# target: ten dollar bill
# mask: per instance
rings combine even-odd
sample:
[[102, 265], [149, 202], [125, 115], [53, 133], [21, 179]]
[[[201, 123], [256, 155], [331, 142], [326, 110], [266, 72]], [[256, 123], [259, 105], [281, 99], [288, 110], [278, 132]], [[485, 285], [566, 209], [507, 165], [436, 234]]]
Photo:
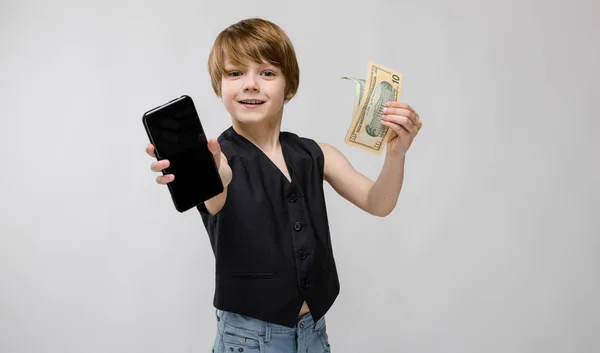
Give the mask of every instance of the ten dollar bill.
[[376, 63], [369, 61], [367, 77], [366, 80], [361, 80], [344, 77], [355, 81], [359, 85], [357, 88], [358, 106], [355, 105], [352, 122], [345, 138], [345, 143], [365, 150], [377, 154], [381, 154], [393, 131], [380, 123], [385, 105], [389, 101], [393, 101], [400, 102], [400, 97], [403, 75]]

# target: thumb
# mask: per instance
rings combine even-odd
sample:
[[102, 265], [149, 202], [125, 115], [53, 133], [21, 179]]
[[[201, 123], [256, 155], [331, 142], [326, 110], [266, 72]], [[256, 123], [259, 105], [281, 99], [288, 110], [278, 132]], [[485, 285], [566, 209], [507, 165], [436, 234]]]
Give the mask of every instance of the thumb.
[[220, 145], [218, 141], [214, 139], [210, 139], [208, 142], [208, 148], [209, 150], [212, 154], [218, 169], [220, 166], [221, 154], [221, 150]]

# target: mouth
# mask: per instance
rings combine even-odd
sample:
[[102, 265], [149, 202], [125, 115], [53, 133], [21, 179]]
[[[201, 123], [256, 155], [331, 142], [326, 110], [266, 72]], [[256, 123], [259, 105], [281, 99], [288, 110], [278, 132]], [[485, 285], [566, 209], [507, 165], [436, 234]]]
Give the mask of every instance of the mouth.
[[243, 100], [238, 102], [240, 103], [249, 106], [259, 106], [265, 103], [265, 102], [261, 100], [256, 100], [253, 99], [249, 100]]

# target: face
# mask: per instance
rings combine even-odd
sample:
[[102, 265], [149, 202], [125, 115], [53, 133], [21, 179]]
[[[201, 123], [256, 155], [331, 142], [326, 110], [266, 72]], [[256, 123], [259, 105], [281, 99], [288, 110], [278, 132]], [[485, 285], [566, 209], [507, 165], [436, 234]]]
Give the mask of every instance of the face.
[[285, 78], [280, 69], [266, 62], [261, 64], [253, 62], [248, 66], [234, 65], [226, 60], [225, 65], [226, 72], [223, 76], [221, 89], [223, 102], [227, 110], [234, 119], [245, 124], [254, 124], [269, 121], [277, 121], [281, 119], [283, 108], [284, 99], [291, 98], [292, 94], [285, 96]]

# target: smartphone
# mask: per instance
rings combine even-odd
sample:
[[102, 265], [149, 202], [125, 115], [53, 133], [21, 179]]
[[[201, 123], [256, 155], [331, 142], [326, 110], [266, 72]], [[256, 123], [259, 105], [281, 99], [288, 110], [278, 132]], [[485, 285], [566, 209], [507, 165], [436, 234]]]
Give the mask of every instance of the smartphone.
[[182, 96], [148, 111], [143, 114], [142, 121], [150, 141], [154, 146], [157, 160], [169, 160], [170, 166], [162, 170], [163, 175], [173, 174], [175, 179], [167, 184], [173, 203], [177, 211], [184, 212], [223, 192], [224, 188], [214, 158], [208, 147], [207, 140], [203, 127], [192, 99], [186, 95]]

